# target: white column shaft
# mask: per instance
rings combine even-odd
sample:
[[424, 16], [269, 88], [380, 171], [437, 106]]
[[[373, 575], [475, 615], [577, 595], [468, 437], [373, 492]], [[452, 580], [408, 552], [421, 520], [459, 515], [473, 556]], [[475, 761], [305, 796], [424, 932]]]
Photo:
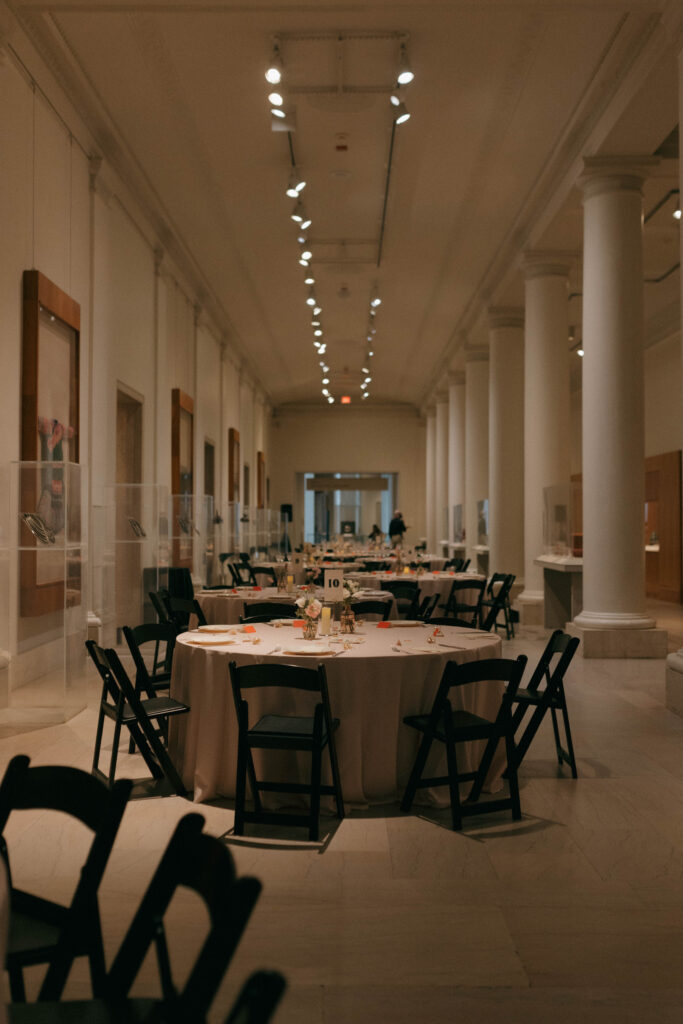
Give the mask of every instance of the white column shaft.
[[436, 413], [434, 408], [429, 408], [427, 414], [426, 445], [426, 492], [425, 499], [427, 547], [431, 551], [435, 540], [435, 521], [434, 517], [435, 499], [436, 440]]
[[[449, 529], [449, 541], [454, 543], [454, 508], [459, 505], [463, 507], [465, 498], [465, 390], [464, 375], [453, 378], [449, 383], [449, 408], [448, 483]], [[461, 508], [461, 515], [465, 511]]]
[[466, 449], [465, 468], [465, 520], [467, 557], [471, 558], [475, 566], [477, 562], [477, 555], [474, 549], [478, 542], [478, 520], [477, 503], [488, 497], [488, 378], [489, 366], [488, 359], [469, 359], [466, 363], [466, 408], [465, 412], [466, 430], [465, 445]]
[[639, 178], [616, 177], [589, 183], [584, 194], [583, 403], [583, 536], [584, 555], [583, 612], [575, 619], [578, 625], [603, 627], [642, 628], [654, 624], [644, 615], [645, 597], [643, 523], [644, 493], [644, 447], [642, 198]]
[[546, 274], [541, 267], [533, 267], [527, 276], [525, 290], [524, 419], [524, 514], [525, 588], [522, 600], [539, 601], [543, 600], [543, 571], [533, 560], [543, 553], [544, 488], [569, 483], [570, 473], [569, 441], [570, 419], [567, 289], [567, 274], [550, 268]]
[[435, 491], [435, 524], [437, 548], [431, 549], [441, 551], [441, 542], [447, 540], [448, 530], [447, 507], [448, 493], [448, 394], [437, 397], [436, 416]]
[[513, 573], [520, 582], [524, 575], [524, 345], [522, 319], [520, 315], [518, 323], [491, 323], [489, 338], [489, 543], [490, 549], [489, 564], [491, 571]]

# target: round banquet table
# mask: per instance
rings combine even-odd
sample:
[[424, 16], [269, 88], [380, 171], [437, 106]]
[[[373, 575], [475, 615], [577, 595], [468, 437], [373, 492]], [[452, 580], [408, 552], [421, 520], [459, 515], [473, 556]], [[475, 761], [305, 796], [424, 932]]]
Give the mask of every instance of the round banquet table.
[[[419, 589], [421, 598], [430, 597], [434, 594], [439, 593], [440, 603], [445, 603], [449, 595], [453, 580], [470, 580], [475, 579], [482, 580], [487, 578], [482, 574], [445, 572], [426, 572], [419, 576], [414, 570], [408, 574], [379, 572], [363, 573], [352, 572], [345, 574], [351, 579], [367, 588], [372, 584], [380, 588], [384, 582], [399, 581], [416, 581]], [[476, 596], [474, 592], [465, 591], [461, 596], [461, 600], [475, 602]], [[434, 615], [443, 614], [440, 610]]]
[[[297, 590], [291, 594], [281, 592], [275, 587], [254, 588], [243, 587], [223, 590], [200, 591], [195, 596], [209, 624], [238, 624], [244, 612], [244, 603], [275, 602], [292, 606], [303, 591]], [[391, 601], [392, 606], [389, 613], [389, 619], [397, 619], [397, 610], [394, 598], [387, 590], [369, 593], [360, 590], [356, 596], [357, 600], [370, 599]], [[319, 590], [315, 592], [319, 600], [323, 601], [323, 591]], [[190, 621], [191, 627], [197, 624], [193, 615]]]
[[[170, 719], [169, 752], [195, 802], [234, 796], [237, 743], [237, 724], [228, 666], [232, 659], [239, 665], [280, 660], [307, 667], [325, 663], [332, 714], [341, 720], [336, 739], [345, 803], [359, 805], [378, 804], [398, 799], [404, 790], [419, 743], [419, 734], [403, 724], [403, 716], [430, 710], [447, 660], [463, 662], [501, 656], [501, 639], [494, 634], [445, 626], [434, 644], [426, 643], [433, 630], [421, 623], [412, 627], [401, 620], [389, 624], [365, 623], [353, 637], [322, 638], [328, 653], [290, 654], [307, 646], [298, 627], [263, 624], [214, 633], [194, 631], [179, 635], [174, 652], [171, 685], [172, 696], [190, 705], [191, 713]], [[452, 704], [493, 720], [497, 713], [504, 684], [493, 681], [456, 688], [451, 694]], [[272, 709], [273, 691], [254, 690], [250, 694], [250, 722]], [[484, 747], [479, 743], [458, 750], [460, 770], [474, 770]], [[282, 714], [311, 713], [297, 702], [304, 698], [291, 691], [277, 695]], [[435, 744], [426, 767], [430, 775], [445, 774], [445, 755], [441, 744]], [[504, 766], [504, 749], [498, 748], [486, 788], [495, 789]], [[311, 768], [307, 755], [267, 752], [272, 757], [296, 758], [301, 781], [305, 781]], [[422, 798], [441, 805], [448, 804], [448, 787], [419, 791]], [[329, 779], [329, 761], [323, 758], [323, 764]], [[345, 638], [353, 643], [347, 650], [342, 645]], [[312, 653], [320, 645], [309, 641]]]

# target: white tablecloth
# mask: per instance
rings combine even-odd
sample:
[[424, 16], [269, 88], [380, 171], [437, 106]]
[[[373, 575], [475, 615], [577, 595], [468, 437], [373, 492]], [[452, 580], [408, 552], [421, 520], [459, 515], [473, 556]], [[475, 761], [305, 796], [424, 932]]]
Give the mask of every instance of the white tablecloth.
[[[419, 734], [402, 723], [403, 716], [430, 709], [446, 663], [451, 658], [461, 662], [501, 656], [501, 640], [493, 634], [443, 627], [443, 642], [455, 647], [428, 645], [429, 653], [406, 654], [401, 649], [424, 645], [432, 630], [424, 626], [403, 627], [399, 621], [386, 629], [367, 623], [357, 638], [363, 641], [340, 654], [319, 658], [326, 666], [332, 713], [341, 720], [336, 737], [345, 802], [352, 804], [374, 804], [395, 800], [402, 794], [417, 750]], [[272, 652], [277, 645], [285, 648], [293, 636], [301, 642], [301, 629], [257, 624], [253, 633], [228, 635], [231, 645], [207, 647], [195, 645], [210, 634], [186, 633], [179, 636], [174, 655], [171, 694], [191, 706], [191, 714], [170, 719], [169, 751], [187, 787], [194, 790], [194, 801], [206, 801], [218, 795], [234, 796], [237, 741], [237, 724], [228, 668], [231, 659], [241, 664], [281, 659], [312, 668], [319, 659]], [[502, 683], [491, 682], [464, 687], [452, 692], [454, 704], [491, 719], [495, 716], [502, 694]], [[249, 696], [251, 721], [272, 707], [273, 693], [255, 690]], [[446, 766], [441, 744], [434, 744], [441, 749], [430, 756], [426, 770], [443, 772]], [[458, 760], [463, 770], [475, 767], [482, 748], [477, 743], [478, 751], [467, 750]], [[300, 713], [304, 710], [290, 690], [281, 707], [284, 713]], [[498, 750], [491, 776], [502, 773], [503, 750]], [[448, 792], [446, 787], [435, 791], [437, 803], [448, 804]], [[305, 778], [310, 760], [299, 754], [301, 778]], [[399, 650], [391, 649], [401, 640]]]
[[[244, 603], [254, 604], [264, 602], [275, 602], [291, 606], [302, 593], [298, 590], [291, 594], [282, 593], [275, 587], [265, 587], [257, 590], [245, 588], [220, 591], [205, 591], [196, 593], [196, 598], [208, 622], [216, 624], [238, 624], [244, 612]], [[390, 600], [392, 604], [388, 617], [392, 619], [398, 618], [395, 601], [389, 591], [369, 594], [359, 592], [356, 600]], [[323, 593], [320, 589], [315, 595], [323, 601]], [[193, 615], [190, 621], [191, 628], [197, 624]]]

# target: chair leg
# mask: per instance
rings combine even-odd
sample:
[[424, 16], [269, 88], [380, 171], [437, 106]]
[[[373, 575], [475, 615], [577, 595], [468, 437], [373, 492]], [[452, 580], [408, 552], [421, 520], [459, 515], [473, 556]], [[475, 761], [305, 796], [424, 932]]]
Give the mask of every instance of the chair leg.
[[336, 747], [333, 734], [328, 735], [328, 749], [329, 753], [332, 777], [335, 793], [335, 799], [337, 810], [337, 814], [340, 819], [344, 819], [345, 813], [342, 788], [337, 756]]
[[446, 751], [451, 808], [452, 824], [452, 829], [459, 832], [462, 828], [462, 820], [459, 789], [456, 748], [452, 733], [451, 711], [449, 706], [445, 731], [446, 737]]
[[507, 773], [512, 811], [513, 820], [520, 820], [522, 816], [517, 773], [515, 762], [515, 752], [514, 741], [510, 730], [508, 730], [505, 735], [506, 752], [508, 767]]
[[109, 771], [108, 784], [110, 787], [114, 785], [116, 767], [121, 730], [121, 722], [117, 719], [115, 722]]
[[405, 812], [410, 811], [415, 795], [417, 787], [423, 772], [432, 742], [432, 737], [431, 733], [425, 733], [422, 739], [401, 803], [401, 810]]
[[22, 968], [17, 966], [12, 966], [7, 968], [10, 981], [10, 987], [11, 1001], [14, 1003], [26, 1003], [26, 995]]
[[567, 745], [566, 755], [562, 749], [559, 737], [559, 731], [556, 719], [556, 711], [554, 707], [551, 707], [551, 711], [555, 735], [556, 746], [560, 765], [564, 759], [569, 763], [572, 773], [572, 777], [576, 779], [578, 776], [569, 720], [564, 691], [563, 687], [558, 688], [558, 694], [563, 720]]
[[311, 785], [309, 831], [309, 840], [313, 842], [318, 842], [319, 836], [320, 796], [321, 774], [321, 747], [319, 743], [314, 743], [311, 762]]
[[244, 815], [246, 791], [247, 761], [247, 741], [241, 734], [241, 726], [238, 741], [236, 780], [235, 805], [234, 834], [239, 835], [244, 835]]
[[488, 741], [478, 768], [476, 777], [467, 799], [472, 802], [476, 802], [480, 796], [491, 766], [500, 738], [499, 736], [493, 736]]
[[[92, 767], [91, 771], [94, 773], [99, 770], [99, 761], [101, 750], [101, 746], [103, 734], [104, 721], [105, 717], [101, 701], [95, 740]], [[105, 699], [103, 694], [102, 700]]]
[[536, 706], [519, 742], [516, 746], [514, 757], [515, 769], [519, 768], [530, 745], [532, 740], [535, 735], [547, 709], [547, 705], [545, 703]]

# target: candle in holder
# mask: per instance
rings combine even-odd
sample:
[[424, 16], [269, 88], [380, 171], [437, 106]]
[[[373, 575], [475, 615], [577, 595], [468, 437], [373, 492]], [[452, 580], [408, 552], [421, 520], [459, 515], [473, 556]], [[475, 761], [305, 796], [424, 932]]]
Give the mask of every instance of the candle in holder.
[[287, 592], [292, 594], [294, 587], [294, 579], [293, 575], [287, 575]]
[[331, 608], [325, 605], [322, 609], [321, 614], [320, 633], [325, 636], [330, 634], [331, 616]]

